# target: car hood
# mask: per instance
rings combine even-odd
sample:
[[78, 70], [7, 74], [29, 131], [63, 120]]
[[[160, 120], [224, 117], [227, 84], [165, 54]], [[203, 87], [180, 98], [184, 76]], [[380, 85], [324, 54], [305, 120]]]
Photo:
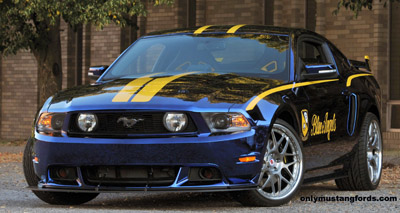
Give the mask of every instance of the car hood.
[[[284, 81], [255, 77], [246, 77], [234, 74], [200, 73], [202, 74], [187, 74], [174, 76], [148, 77], [143, 77], [135, 79], [120, 79], [107, 82], [81, 86], [61, 91], [54, 96], [47, 110], [55, 112], [90, 110], [118, 110], [122, 109], [157, 110], [196, 111], [227, 111], [233, 106], [244, 109], [251, 98], [271, 88], [281, 85]], [[139, 97], [145, 95], [144, 99]]]

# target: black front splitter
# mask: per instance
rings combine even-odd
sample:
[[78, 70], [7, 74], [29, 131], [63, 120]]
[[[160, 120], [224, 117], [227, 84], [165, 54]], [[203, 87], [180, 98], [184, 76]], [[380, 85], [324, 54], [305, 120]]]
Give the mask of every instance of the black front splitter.
[[59, 192], [87, 193], [117, 193], [136, 192], [140, 191], [144, 192], [148, 191], [157, 192], [220, 192], [233, 191], [250, 190], [255, 189], [258, 187], [246, 186], [223, 187], [203, 188], [190, 187], [180, 188], [154, 188], [150, 187], [144, 188], [126, 188], [122, 187], [114, 188], [116, 187], [110, 188], [90, 188], [82, 189], [60, 188], [52, 186], [53, 187], [43, 187], [31, 186], [29, 187], [25, 187], [25, 189], [35, 191]]

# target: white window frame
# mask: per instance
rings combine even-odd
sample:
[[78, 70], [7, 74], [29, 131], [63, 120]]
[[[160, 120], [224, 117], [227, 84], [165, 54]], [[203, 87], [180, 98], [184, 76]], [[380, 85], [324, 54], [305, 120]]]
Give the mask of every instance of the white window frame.
[[392, 112], [392, 106], [397, 105], [399, 105], [400, 107], [400, 100], [391, 100], [387, 102], [387, 127], [388, 131], [393, 132], [400, 132], [400, 128], [392, 128], [391, 126], [392, 116], [391, 118]]

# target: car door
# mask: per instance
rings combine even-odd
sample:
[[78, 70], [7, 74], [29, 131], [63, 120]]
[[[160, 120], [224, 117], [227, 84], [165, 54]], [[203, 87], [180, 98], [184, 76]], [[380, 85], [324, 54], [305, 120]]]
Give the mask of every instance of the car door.
[[[304, 143], [304, 149], [306, 158], [305, 163], [306, 170], [313, 170], [320, 175], [324, 173], [317, 169], [324, 168], [328, 174], [331, 170], [325, 168], [337, 166], [336, 161], [345, 153], [341, 150], [340, 145], [346, 138], [346, 133], [347, 110], [348, 102], [342, 92], [345, 82], [340, 76], [334, 59], [327, 43], [317, 37], [311, 36], [299, 38], [297, 51], [298, 59], [298, 71], [302, 83], [306, 83], [309, 85], [302, 87], [309, 103], [309, 109], [301, 109], [302, 119], [308, 120], [308, 138]], [[312, 176], [312, 173], [307, 174]]]
[[346, 105], [346, 109], [343, 109], [342, 115], [345, 113], [346, 121], [343, 125], [344, 131], [340, 146], [341, 153], [345, 156], [340, 159], [345, 162], [350, 162], [350, 153], [354, 148], [358, 142], [355, 130], [358, 124], [356, 120], [359, 120], [359, 115], [361, 103], [360, 98], [360, 90], [353, 87], [348, 87], [347, 84], [349, 78], [354, 67], [351, 66], [349, 61], [333, 44], [329, 43], [329, 47], [332, 53], [340, 75], [340, 78], [344, 80], [340, 85], [341, 89], [341, 94], [345, 99]]

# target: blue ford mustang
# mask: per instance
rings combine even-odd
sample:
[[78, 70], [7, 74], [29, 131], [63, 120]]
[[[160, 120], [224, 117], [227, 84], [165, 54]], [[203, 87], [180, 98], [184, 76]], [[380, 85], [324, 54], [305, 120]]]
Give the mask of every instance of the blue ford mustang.
[[206, 26], [190, 29], [182, 29], [153, 33], [141, 38], [132, 45], [109, 67], [104, 66], [92, 67], [89, 71], [89, 76], [98, 79], [94, 84], [77, 87], [58, 92], [47, 100], [36, 117], [32, 136], [28, 141], [24, 155], [24, 171], [29, 187], [37, 197], [50, 204], [79, 204], [92, 200], [101, 192], [120, 191], [232, 191], [235, 198], [245, 205], [262, 206], [277, 206], [288, 202], [296, 193], [302, 184], [334, 179], [340, 190], [371, 190], [376, 188], [380, 182], [382, 162], [382, 139], [380, 127], [380, 88], [369, 70], [368, 57], [365, 62], [348, 60], [333, 44], [318, 34], [302, 29], [244, 25], [231, 26]]

